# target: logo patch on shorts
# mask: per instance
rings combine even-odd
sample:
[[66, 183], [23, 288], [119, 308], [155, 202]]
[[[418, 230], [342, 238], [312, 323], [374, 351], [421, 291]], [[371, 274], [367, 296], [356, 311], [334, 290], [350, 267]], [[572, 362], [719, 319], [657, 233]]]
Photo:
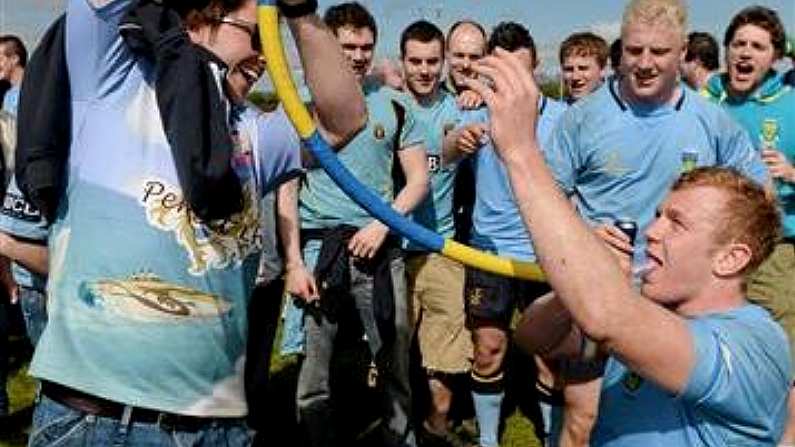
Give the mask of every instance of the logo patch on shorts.
[[473, 288], [469, 289], [467, 296], [467, 300], [471, 306], [479, 306], [484, 297], [484, 290], [478, 286]]
[[384, 126], [380, 123], [376, 123], [374, 126], [374, 132], [373, 130], [374, 137], [378, 140], [383, 140], [385, 137], [385, 130]]

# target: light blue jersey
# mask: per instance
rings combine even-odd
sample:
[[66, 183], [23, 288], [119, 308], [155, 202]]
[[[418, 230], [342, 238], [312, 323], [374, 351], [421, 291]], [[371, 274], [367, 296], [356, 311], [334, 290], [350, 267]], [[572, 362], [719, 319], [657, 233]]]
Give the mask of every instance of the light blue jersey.
[[[395, 194], [392, 173], [392, 168], [396, 150], [421, 147], [425, 137], [425, 129], [415, 120], [413, 107], [398, 93], [386, 87], [374, 84], [369, 84], [363, 87], [368, 114], [367, 125], [337, 155], [341, 162], [365, 187], [369, 188], [385, 202], [392, 203]], [[316, 167], [308, 172], [302, 185], [299, 200], [299, 211], [302, 228], [311, 229], [331, 228], [344, 224], [362, 228], [374, 219], [367, 212], [353, 201], [338, 187], [324, 170]], [[395, 103], [404, 109], [404, 120], [400, 134], [396, 135], [398, 131], [398, 120]]]
[[[46, 245], [48, 233], [48, 226], [38, 210], [27, 202], [17, 185], [15, 177], [11, 177], [0, 213], [0, 231], [28, 243]], [[15, 281], [21, 286], [41, 291], [45, 291], [46, 277], [33, 272], [15, 261], [12, 265], [12, 273]]]
[[[490, 141], [477, 151], [476, 155], [470, 159], [473, 164], [476, 186], [471, 243], [474, 247], [524, 261], [535, 261], [536, 257], [530, 234], [527, 230], [517, 207], [505, 166], [501, 162]], [[542, 96], [538, 104], [539, 114], [537, 128], [537, 133], [542, 149], [549, 146], [553, 130], [567, 108], [563, 104]], [[486, 108], [466, 113], [464, 122], [488, 122], [488, 114]]]
[[675, 104], [655, 107], [638, 107], [627, 104], [619, 96], [617, 79], [611, 78], [606, 86], [572, 105], [561, 119], [549, 149], [545, 151], [547, 162], [562, 189], [569, 195], [573, 195], [583, 217], [593, 224], [611, 224], [618, 219], [635, 220], [639, 230], [635, 246], [636, 262], [643, 259], [646, 243], [645, 230], [654, 219], [656, 208], [666, 196], [673, 182], [684, 172], [698, 166], [717, 166], [733, 168], [763, 184], [767, 179], [767, 170], [745, 132], [722, 110], [688, 89], [680, 88], [681, 95]]
[[20, 90], [20, 86], [12, 86], [6, 91], [4, 98], [3, 97], [2, 110], [3, 110], [15, 116], [17, 115], [19, 98]]
[[[135, 57], [123, 42], [116, 27], [133, 0], [114, 0], [97, 9], [86, 0], [70, 0], [67, 7], [66, 52], [72, 98], [73, 124], [66, 192], [50, 235], [49, 322], [36, 349], [31, 368], [31, 375], [121, 403], [181, 414], [234, 418], [247, 414], [243, 383], [247, 333], [247, 306], [257, 269], [262, 242], [259, 204], [262, 195], [301, 166], [296, 137], [288, 125], [272, 121], [262, 127], [231, 122], [235, 146], [231, 161], [243, 190], [243, 211], [229, 218], [205, 224], [190, 211], [182, 193], [171, 152], [157, 108], [153, 66]], [[219, 83], [224, 73], [217, 66], [209, 64]]]
[[[48, 232], [46, 222], [37, 210], [26, 201], [18, 187], [15, 178], [12, 176], [7, 189], [0, 215], [0, 231], [4, 232], [26, 242], [45, 245]], [[37, 290], [44, 291], [46, 284], [46, 277], [33, 272], [15, 261], [11, 267], [14, 280], [21, 286]], [[20, 86], [12, 86], [6, 93], [3, 103], [3, 109], [16, 117], [18, 108], [18, 102], [20, 90]]]
[[[786, 156], [790, 164], [795, 164], [795, 90], [792, 86], [786, 85], [782, 74], [771, 71], [762, 84], [747, 97], [739, 100], [729, 96], [727, 89], [728, 80], [723, 76], [712, 76], [703, 92], [705, 96], [719, 104], [749, 133], [749, 137], [759, 150], [767, 148], [776, 149]], [[781, 180], [774, 180], [781, 206], [784, 237], [795, 238], [795, 184]]]
[[592, 434], [591, 445], [615, 447], [682, 447], [733, 446], [756, 447], [776, 445], [785, 425], [791, 365], [786, 336], [765, 310], [754, 305], [747, 305], [725, 313], [706, 315], [689, 321], [696, 361], [684, 391], [678, 396], [665, 391], [629, 370], [614, 357], [609, 360], [604, 377], [597, 423]]
[[[460, 125], [461, 113], [456, 101], [456, 97], [444, 88], [440, 86], [438, 95], [431, 104], [421, 104], [412, 99], [415, 106], [416, 120], [421, 123], [426, 130], [425, 144], [430, 182], [430, 192], [420, 204], [413, 211], [411, 217], [417, 223], [441, 235], [445, 238], [452, 238], [455, 232], [453, 213], [453, 197], [457, 167], [457, 163], [442, 165], [442, 145], [445, 134]], [[408, 250], [425, 251], [423, 247], [407, 240], [405, 243]]]

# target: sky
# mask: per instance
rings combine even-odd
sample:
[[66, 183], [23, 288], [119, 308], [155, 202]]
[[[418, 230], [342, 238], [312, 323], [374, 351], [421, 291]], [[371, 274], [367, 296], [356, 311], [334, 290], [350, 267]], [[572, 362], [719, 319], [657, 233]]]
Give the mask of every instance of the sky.
[[[455, 21], [466, 18], [477, 20], [489, 29], [501, 21], [510, 20], [521, 22], [527, 26], [536, 41], [544, 70], [549, 74], [557, 71], [557, 46], [570, 33], [587, 30], [595, 32], [610, 41], [618, 36], [621, 15], [627, 0], [378, 0], [360, 0], [375, 16], [379, 29], [379, 37], [376, 58], [396, 56], [398, 52], [399, 36], [403, 28], [413, 21], [422, 18], [432, 21], [445, 30]], [[777, 10], [789, 34], [795, 32], [795, 0], [689, 0], [690, 29], [710, 32], [721, 42], [724, 29], [732, 16], [742, 8], [756, 3]], [[0, 0], [0, 34], [12, 33], [20, 35], [29, 47], [38, 40], [48, 24], [64, 9], [67, 0]], [[319, 0], [321, 11], [339, 0]]]

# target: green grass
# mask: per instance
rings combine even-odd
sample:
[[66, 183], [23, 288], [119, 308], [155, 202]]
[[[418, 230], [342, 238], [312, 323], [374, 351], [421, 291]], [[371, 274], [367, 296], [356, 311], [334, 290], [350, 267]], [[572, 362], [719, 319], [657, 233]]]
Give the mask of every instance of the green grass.
[[12, 369], [8, 378], [7, 388], [9, 395], [11, 416], [0, 427], [0, 447], [21, 447], [26, 445], [28, 427], [31, 419], [36, 383], [27, 373], [27, 361], [29, 357], [29, 350], [24, 340], [13, 336], [9, 343], [13, 358], [11, 364]]

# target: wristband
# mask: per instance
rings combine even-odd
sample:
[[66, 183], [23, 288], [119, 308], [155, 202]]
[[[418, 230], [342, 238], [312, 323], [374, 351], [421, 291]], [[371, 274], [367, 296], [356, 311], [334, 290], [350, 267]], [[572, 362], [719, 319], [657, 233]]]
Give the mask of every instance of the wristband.
[[317, 0], [308, 0], [296, 5], [287, 4], [282, 0], [277, 0], [276, 3], [280, 12], [285, 18], [294, 19], [315, 13], [318, 7]]

